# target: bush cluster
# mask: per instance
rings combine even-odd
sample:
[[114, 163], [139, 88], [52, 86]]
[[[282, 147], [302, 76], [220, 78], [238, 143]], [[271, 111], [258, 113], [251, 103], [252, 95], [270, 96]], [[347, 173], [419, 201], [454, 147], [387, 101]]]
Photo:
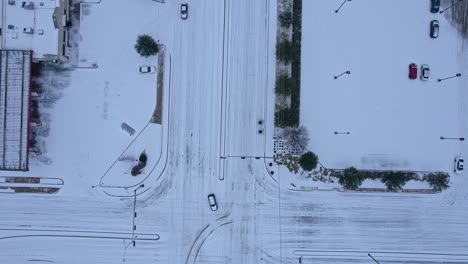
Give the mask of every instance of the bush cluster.
[[351, 190], [357, 190], [360, 186], [364, 180], [366, 178], [354, 167], [349, 167], [344, 170], [342, 174], [339, 178], [339, 182], [343, 187], [344, 189]]
[[449, 182], [450, 178], [448, 174], [449, 173], [441, 172], [433, 172], [423, 178], [429, 183], [429, 184], [433, 189], [433, 191], [438, 192], [445, 190], [449, 187], [450, 187]]
[[405, 174], [399, 171], [390, 171], [385, 173], [381, 180], [386, 186], [387, 190], [392, 191], [401, 190], [404, 186], [409, 180], [409, 178], [405, 176]]
[[293, 88], [293, 82], [291, 77], [289, 77], [287, 73], [283, 73], [278, 76], [276, 81], [275, 90], [276, 94], [280, 95], [287, 96], [291, 95], [291, 92]]

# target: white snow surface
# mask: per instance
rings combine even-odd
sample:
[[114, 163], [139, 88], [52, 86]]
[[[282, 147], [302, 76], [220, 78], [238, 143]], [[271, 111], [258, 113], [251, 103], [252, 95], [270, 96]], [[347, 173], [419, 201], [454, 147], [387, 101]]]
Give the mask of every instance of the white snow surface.
[[[440, 136], [449, 137], [464, 137], [466, 132], [466, 101], [462, 95], [467, 79], [465, 74], [460, 78], [437, 82], [437, 78], [444, 78], [467, 70], [462, 66], [466, 53], [455, 29], [443, 15], [429, 13], [429, 1], [384, 0], [347, 2], [338, 13], [333, 12], [342, 2], [333, 0], [304, 1], [302, 56], [301, 122], [310, 129], [311, 139], [309, 148], [318, 154], [323, 165], [328, 168], [342, 168], [353, 166], [362, 169], [383, 169], [450, 172], [453, 168], [452, 160], [462, 152], [462, 143], [454, 140], [440, 140]], [[408, 65], [416, 62], [419, 74], [421, 64], [428, 64], [431, 70], [429, 81], [413, 80], [408, 79]], [[437, 18], [440, 23], [440, 35], [436, 40], [429, 37], [429, 22]], [[347, 70], [351, 71], [351, 75], [344, 75], [336, 80], [332, 77]], [[334, 135], [334, 131], [351, 133], [348, 135]], [[398, 10], [397, 17], [390, 15], [391, 10]]]
[[[15, 1], [14, 5], [8, 4], [8, 0], [1, 0], [2, 5], [0, 17], [2, 29], [0, 48], [4, 49], [23, 50], [34, 50], [34, 58], [44, 58], [44, 55], [57, 55], [59, 47], [59, 30], [54, 25], [53, 16], [55, 8], [59, 6], [59, 0], [45, 0]], [[34, 9], [26, 9], [22, 7], [22, 2], [33, 2]], [[24, 28], [33, 30], [33, 33], [23, 33]]]
[[[31, 163], [31, 171], [23, 175], [64, 178], [65, 185], [57, 195], [2, 194], [0, 245], [0, 263], [371, 263], [369, 253], [383, 263], [468, 263], [467, 180], [464, 174], [451, 179], [452, 188], [439, 194], [343, 193], [330, 191], [289, 191], [291, 177], [269, 165], [270, 159], [256, 157], [271, 157], [275, 51], [276, 1], [219, 0], [190, 1], [188, 20], [180, 20], [180, 2], [166, 1], [165, 5], [153, 1], [139, 1], [131, 4], [125, 0], [105, 0], [97, 4], [83, 4], [80, 33], [80, 63], [98, 63], [98, 69], [77, 69], [70, 73], [71, 84], [63, 90], [63, 98], [51, 110], [51, 132], [47, 139], [48, 152], [52, 164]], [[316, 59], [303, 59], [303, 70], [311, 73], [302, 75], [312, 93], [314, 86], [307, 75], [313, 76], [314, 71], [325, 72], [314, 77], [325, 84], [328, 82], [327, 67], [315, 69], [309, 63], [319, 63], [326, 53], [329, 60], [338, 60], [330, 51], [334, 43], [322, 44], [320, 53], [317, 46], [323, 36], [318, 35], [315, 43], [307, 42], [310, 19], [315, 21], [315, 29], [328, 27], [329, 31], [319, 30], [323, 35], [338, 27], [332, 19], [340, 19], [340, 25], [365, 18], [374, 8], [387, 8], [387, 1], [351, 1], [342, 9], [341, 18], [328, 16], [341, 1], [327, 0], [304, 1], [304, 50], [317, 50]], [[138, 65], [156, 65], [156, 56], [144, 60], [133, 49], [137, 34], [148, 33], [165, 45], [171, 71], [165, 83], [166, 122], [158, 129], [155, 125], [146, 134], [144, 129], [156, 106], [156, 76], [138, 74]], [[154, 153], [160, 148], [164, 166], [158, 167], [156, 175], [144, 179], [143, 175], [125, 180], [124, 164], [114, 167], [108, 179], [121, 187], [91, 187], [102, 183], [101, 177], [143, 129], [141, 143], [129, 148], [136, 157], [143, 150]], [[337, 155], [343, 150], [307, 122], [313, 139], [311, 147], [318, 148], [321, 135], [337, 158], [332, 160], [354, 162]], [[347, 85], [349, 89], [369, 89], [349, 81], [359, 77], [359, 70], [335, 82]], [[216, 195], [219, 210], [211, 211], [206, 196], [211, 193]], [[404, 6], [409, 9], [424, 7], [420, 14], [426, 16], [427, 6], [418, 0]], [[436, 91], [436, 86], [431, 82], [412, 81], [416, 90], [420, 85]], [[119, 127], [124, 121], [137, 131], [131, 137]], [[257, 134], [259, 118], [265, 121], [265, 134]], [[134, 180], [140, 177], [145, 186], [133, 196], [136, 187], [130, 187], [141, 182]], [[407, 65], [401, 61], [402, 86], [405, 81]], [[368, 57], [357, 44], [353, 44], [365, 61]], [[459, 148], [458, 143], [447, 142], [447, 150]], [[325, 148], [316, 149], [321, 158], [326, 158]], [[398, 67], [389, 67], [389, 81]], [[448, 89], [463, 79], [445, 83]], [[341, 67], [329, 71], [332, 77]], [[136, 218], [132, 206], [136, 197]], [[351, 58], [345, 63], [358, 66]], [[432, 159], [431, 152], [420, 150]], [[307, 116], [319, 118], [315, 112]], [[439, 66], [448, 72], [453, 69]], [[387, 19], [381, 15], [373, 19]]]

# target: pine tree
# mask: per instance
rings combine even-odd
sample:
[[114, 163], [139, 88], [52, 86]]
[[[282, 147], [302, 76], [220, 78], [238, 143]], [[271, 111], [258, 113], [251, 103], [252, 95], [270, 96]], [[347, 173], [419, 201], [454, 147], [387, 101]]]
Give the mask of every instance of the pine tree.
[[138, 54], [139, 54], [144, 57], [147, 57], [155, 55], [159, 52], [159, 47], [155, 40], [150, 36], [148, 35], [139, 35], [137, 38], [137, 42], [134, 46]]
[[311, 151], [305, 153], [300, 157], [299, 162], [299, 163], [304, 170], [306, 171], [310, 171], [316, 168], [318, 164], [318, 156], [312, 152], [309, 152]]

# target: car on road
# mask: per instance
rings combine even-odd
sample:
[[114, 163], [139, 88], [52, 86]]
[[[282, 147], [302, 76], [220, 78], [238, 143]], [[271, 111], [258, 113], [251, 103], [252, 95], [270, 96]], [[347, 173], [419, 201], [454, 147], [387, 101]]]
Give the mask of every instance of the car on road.
[[433, 38], [437, 38], [439, 35], [439, 21], [437, 20], [432, 20], [430, 23], [430, 37]]
[[216, 211], [218, 208], [218, 207], [215, 196], [214, 194], [209, 194], [208, 196], [208, 200], [210, 208], [212, 211]]
[[140, 66], [139, 68], [139, 72], [142, 73], [155, 73], [156, 71], [156, 67], [152, 66]]
[[422, 66], [421, 64], [421, 77], [420, 75], [421, 80], [428, 80], [429, 78], [430, 69], [428, 65], [427, 64], [423, 64]]
[[431, 13], [435, 13], [439, 12], [440, 6], [440, 0], [431, 0], [431, 10], [430, 8]]
[[183, 3], [182, 2], [180, 11], [181, 19], [186, 20], [188, 17], [188, 5], [187, 3]]
[[454, 167], [454, 171], [456, 174], [460, 174], [463, 170], [464, 166], [464, 159], [461, 157], [456, 157], [454, 161], [455, 161]]
[[418, 74], [417, 71], [417, 65], [414, 63], [410, 63], [409, 66], [409, 79], [416, 79]]

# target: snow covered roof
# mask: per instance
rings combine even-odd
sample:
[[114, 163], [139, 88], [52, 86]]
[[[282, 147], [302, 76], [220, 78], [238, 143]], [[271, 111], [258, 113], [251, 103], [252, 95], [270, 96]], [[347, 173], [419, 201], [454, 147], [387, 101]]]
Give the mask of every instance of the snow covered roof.
[[25, 50], [34, 50], [34, 59], [43, 60], [57, 57], [61, 54], [64, 26], [66, 19], [61, 3], [65, 0], [32, 0], [28, 1], [14, 0], [1, 0], [3, 3], [0, 18], [2, 22], [2, 41], [0, 48], [4, 49]]
[[30, 104], [30, 87], [31, 51], [0, 50], [0, 170], [28, 170], [29, 113]]

